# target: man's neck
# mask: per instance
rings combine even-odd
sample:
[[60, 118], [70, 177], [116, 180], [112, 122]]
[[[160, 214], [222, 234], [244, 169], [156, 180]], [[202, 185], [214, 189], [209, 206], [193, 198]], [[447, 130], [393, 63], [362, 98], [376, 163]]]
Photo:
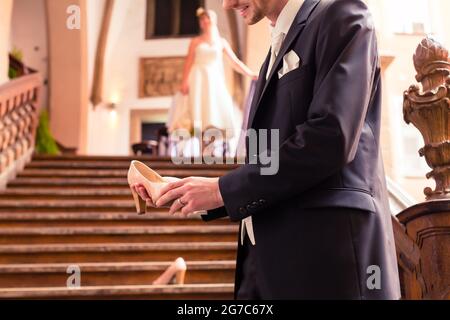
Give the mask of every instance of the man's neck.
[[279, 16], [284, 8], [287, 4], [289, 0], [281, 0], [275, 2], [274, 7], [271, 12], [270, 12], [265, 16], [270, 20], [272, 27], [275, 27], [277, 21]]

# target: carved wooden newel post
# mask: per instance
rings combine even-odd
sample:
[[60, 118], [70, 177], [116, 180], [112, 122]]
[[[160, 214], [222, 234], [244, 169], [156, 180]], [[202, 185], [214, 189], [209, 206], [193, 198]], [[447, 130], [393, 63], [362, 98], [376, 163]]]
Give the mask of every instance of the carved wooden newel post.
[[426, 145], [420, 151], [420, 156], [424, 156], [428, 164], [433, 170], [427, 174], [427, 178], [433, 178], [436, 182], [436, 188], [434, 191], [430, 188], [425, 189], [425, 194], [428, 200], [437, 199], [450, 199], [450, 89], [450, 64], [448, 60], [448, 51], [438, 43], [428, 38], [423, 40], [417, 49], [414, 59], [414, 63], [417, 73], [416, 79], [422, 84], [422, 88], [416, 85], [411, 86], [409, 90], [405, 93], [404, 106], [404, 116], [405, 120], [408, 124], [412, 123], [422, 134]]
[[414, 56], [414, 63], [417, 74], [416, 79], [421, 85], [412, 85], [404, 96], [404, 118], [407, 123], [415, 126], [421, 133], [424, 139], [425, 145], [418, 153], [425, 158], [432, 171], [426, 175], [428, 179], [433, 178], [437, 184], [435, 190], [428, 188], [424, 190], [427, 201], [410, 208], [398, 215], [398, 219], [404, 227], [404, 232], [412, 241], [408, 245], [404, 237], [400, 240], [400, 233], [396, 231], [396, 237], [402, 285], [406, 299], [450, 299], [450, 293], [450, 65], [448, 52], [443, 46], [432, 39], [426, 38], [419, 45]]

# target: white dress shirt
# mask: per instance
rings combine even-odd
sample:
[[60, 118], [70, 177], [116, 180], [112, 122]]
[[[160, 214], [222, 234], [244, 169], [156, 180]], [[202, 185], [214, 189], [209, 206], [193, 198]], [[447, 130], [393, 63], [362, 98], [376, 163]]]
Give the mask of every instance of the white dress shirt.
[[[276, 58], [282, 46], [282, 42], [283, 42], [291, 27], [293, 23], [295, 18], [304, 2], [304, 0], [289, 0], [281, 12], [276, 22], [275, 26], [271, 26], [272, 45], [271, 48], [271, 58], [268, 70], [266, 77], [268, 78]], [[244, 239], [246, 231], [252, 244], [256, 246], [256, 241], [254, 233], [253, 225], [251, 216], [250, 216], [242, 221], [241, 232], [241, 244], [244, 245]]]
[[289, 0], [285, 7], [284, 7], [277, 20], [275, 26], [270, 25], [271, 37], [271, 59], [269, 65], [268, 72], [266, 78], [268, 78], [271, 72], [274, 63], [282, 46], [282, 44], [292, 25], [296, 16], [304, 2], [304, 0]]

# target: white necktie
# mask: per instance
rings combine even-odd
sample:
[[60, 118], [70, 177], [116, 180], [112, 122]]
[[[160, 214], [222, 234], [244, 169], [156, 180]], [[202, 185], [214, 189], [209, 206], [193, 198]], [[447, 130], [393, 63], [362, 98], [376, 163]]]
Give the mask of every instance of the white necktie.
[[271, 56], [268, 71], [266, 75], [266, 81], [269, 77], [271, 72], [282, 46], [284, 40], [285, 34], [281, 32], [277, 35], [272, 37], [271, 54]]
[[[269, 77], [272, 69], [279, 53], [284, 40], [285, 34], [280, 32], [278, 35], [272, 37], [271, 56], [267, 74], [266, 75], [266, 81]], [[254, 233], [252, 219], [251, 215], [242, 221], [241, 232], [241, 243], [243, 246], [244, 242], [245, 233], [247, 233], [252, 244], [255, 245], [256, 243]]]

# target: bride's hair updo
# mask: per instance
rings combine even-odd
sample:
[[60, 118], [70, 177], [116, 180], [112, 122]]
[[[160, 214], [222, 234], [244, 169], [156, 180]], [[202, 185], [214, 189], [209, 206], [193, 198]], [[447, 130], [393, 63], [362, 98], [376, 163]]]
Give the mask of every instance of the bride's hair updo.
[[203, 16], [207, 16], [213, 23], [217, 25], [218, 19], [216, 12], [215, 12], [212, 10], [206, 10], [205, 8], [201, 7], [197, 9], [196, 15], [199, 19], [200, 18]]

